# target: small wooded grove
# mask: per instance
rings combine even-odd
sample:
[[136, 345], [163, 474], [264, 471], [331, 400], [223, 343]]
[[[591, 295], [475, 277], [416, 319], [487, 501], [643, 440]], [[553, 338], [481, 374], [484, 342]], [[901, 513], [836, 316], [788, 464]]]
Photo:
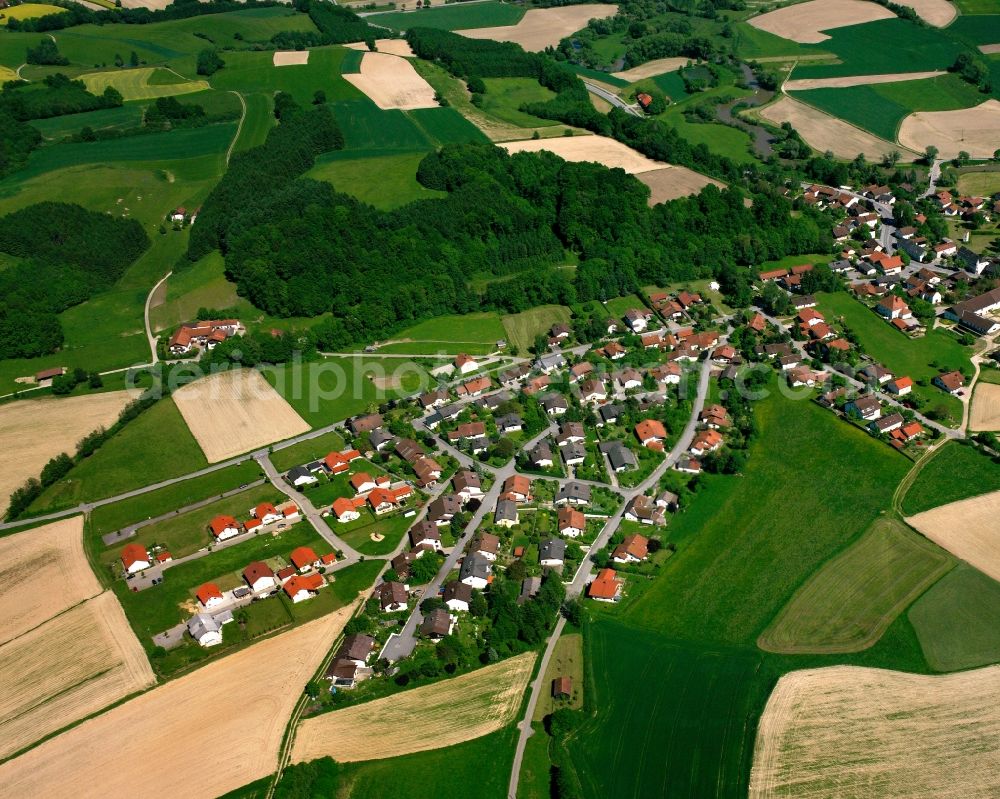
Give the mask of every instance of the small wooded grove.
[[151, 243], [139, 222], [87, 210], [77, 205], [43, 201], [0, 218], [0, 251], [24, 260], [0, 271], [0, 358], [32, 357], [52, 352], [62, 343], [63, 335], [57, 314], [112, 285]]
[[39, 84], [20, 81], [10, 81], [4, 84], [0, 97], [0, 110], [21, 121], [53, 117], [121, 106], [123, 102], [122, 94], [109, 85], [101, 95], [90, 94], [82, 81], [71, 79], [61, 73], [46, 76]]

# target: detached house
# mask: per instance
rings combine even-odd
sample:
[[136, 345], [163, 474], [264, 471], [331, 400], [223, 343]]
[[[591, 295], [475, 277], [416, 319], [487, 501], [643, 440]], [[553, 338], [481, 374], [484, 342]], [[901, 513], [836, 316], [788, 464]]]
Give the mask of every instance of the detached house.
[[572, 538], [576, 538], [584, 533], [586, 526], [586, 518], [582, 512], [568, 506], [564, 506], [559, 509], [557, 520], [558, 530], [561, 535]]
[[648, 539], [643, 536], [637, 534], [633, 534], [625, 537], [622, 543], [617, 546], [612, 554], [612, 559], [617, 563], [627, 564], [630, 563], [638, 563], [646, 559], [648, 555]]
[[201, 605], [206, 609], [212, 608], [222, 604], [224, 600], [222, 592], [215, 583], [204, 583], [196, 592], [196, 596]]
[[936, 375], [932, 381], [934, 385], [950, 394], [955, 395], [960, 394], [964, 385], [964, 377], [960, 371], [953, 371]]
[[597, 601], [610, 602], [618, 602], [621, 596], [622, 588], [622, 582], [617, 576], [615, 571], [610, 568], [606, 568], [599, 571], [597, 576], [588, 587], [588, 597]]
[[879, 301], [876, 306], [876, 310], [879, 314], [888, 319], [907, 319], [912, 317], [912, 313], [906, 302], [896, 295], [890, 294]]
[[129, 543], [124, 546], [120, 558], [125, 572], [129, 574], [134, 574], [148, 568], [151, 564], [150, 557], [145, 547], [137, 543]]
[[851, 413], [856, 412], [862, 420], [870, 421], [881, 417], [881, 406], [879, 400], [871, 394], [858, 397], [846, 403], [844, 409], [846, 413]]
[[265, 563], [258, 561], [250, 563], [244, 570], [243, 575], [244, 579], [251, 590], [255, 593], [260, 593], [274, 589], [276, 585], [275, 576], [271, 568]]
[[462, 469], [455, 473], [452, 479], [452, 483], [455, 493], [464, 505], [473, 499], [481, 500], [484, 495], [481, 485], [481, 481], [479, 475], [475, 472], [468, 469]]
[[455, 611], [468, 612], [470, 603], [472, 598], [472, 590], [471, 586], [457, 580], [455, 580], [446, 584], [442, 598], [445, 604], [450, 610]]
[[634, 431], [637, 438], [642, 445], [648, 447], [652, 445], [659, 445], [662, 449], [662, 444], [667, 436], [666, 430], [662, 423], [654, 419], [647, 419], [639, 422], [636, 426]]
[[501, 497], [519, 503], [524, 503], [532, 500], [531, 491], [531, 483], [529, 479], [521, 475], [513, 475], [504, 481]]
[[889, 392], [901, 396], [908, 394], [912, 391], [913, 382], [911, 378], [905, 376], [896, 378], [890, 381], [886, 387]]
[[688, 451], [693, 455], [701, 456], [707, 453], [712, 452], [720, 448], [724, 442], [722, 435], [716, 430], [712, 429], [708, 429], [700, 432], [696, 435]]
[[459, 574], [459, 580], [470, 588], [483, 590], [489, 582], [490, 572], [490, 565], [488, 560], [479, 554], [473, 553], [464, 557]]
[[216, 541], [223, 541], [240, 534], [240, 526], [234, 517], [227, 515], [221, 515], [213, 518], [209, 524], [209, 529]]
[[392, 581], [381, 584], [376, 591], [376, 597], [378, 598], [382, 612], [399, 612], [407, 609], [408, 595], [405, 586], [398, 582]]

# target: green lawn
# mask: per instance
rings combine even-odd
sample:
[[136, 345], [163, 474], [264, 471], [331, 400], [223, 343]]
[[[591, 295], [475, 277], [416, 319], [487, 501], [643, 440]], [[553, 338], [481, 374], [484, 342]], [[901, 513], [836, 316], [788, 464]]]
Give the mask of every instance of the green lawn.
[[552, 781], [549, 749], [551, 742], [551, 738], [546, 732], [542, 723], [533, 723], [534, 734], [527, 741], [520, 771], [517, 798], [522, 799], [551, 799], [550, 786]]
[[[395, 550], [403, 536], [413, 523], [413, 518], [407, 518], [400, 512], [377, 518], [366, 507], [361, 514], [361, 518], [356, 521], [342, 524], [331, 521], [333, 531], [350, 546], [366, 555], [373, 556], [381, 556], [390, 554]], [[383, 540], [376, 542], [371, 539], [372, 534], [383, 535]]]
[[758, 270], [762, 272], [774, 269], [781, 268], [789, 269], [794, 266], [810, 263], [815, 265], [820, 264], [829, 264], [835, 257], [831, 254], [824, 254], [814, 253], [812, 254], [794, 255], [786, 256], [780, 259], [764, 262], [759, 265]]
[[218, 582], [223, 590], [243, 583], [239, 575], [248, 563], [257, 560], [279, 559], [286, 562], [291, 551], [298, 546], [309, 546], [319, 554], [330, 552], [330, 547], [307, 522], [301, 521], [274, 537], [269, 533], [253, 536], [237, 545], [216, 551], [204, 557], [174, 566], [165, 571], [163, 583], [134, 594], [124, 580], [115, 580], [114, 591], [120, 600], [132, 626], [141, 642], [148, 647], [150, 637], [189, 618], [195, 603], [194, 592], [205, 582]]
[[221, 469], [198, 478], [169, 486], [135, 497], [99, 507], [92, 511], [89, 517], [89, 531], [93, 538], [98, 539], [104, 534], [118, 530], [132, 523], [154, 517], [225, 492], [257, 479], [261, 476], [260, 468], [254, 461], [248, 460], [241, 464]]
[[960, 173], [958, 181], [958, 189], [963, 194], [970, 194], [976, 196], [990, 196], [994, 193], [1000, 192], [1000, 169], [995, 169], [988, 171], [973, 171]]
[[[852, 543], [888, 504], [895, 486], [907, 470], [909, 461], [870, 436], [849, 426], [809, 401], [794, 401], [775, 393], [757, 405], [760, 435], [739, 478], [707, 477], [693, 504], [674, 518], [668, 532], [679, 551], [663, 567], [661, 576], [628, 610], [629, 621], [671, 636], [738, 644], [752, 644], [801, 584], [826, 561]], [[878, 475], [877, 479], [857, 479], [857, 474]]]
[[[160, 522], [143, 527], [128, 541], [141, 543], [148, 548], [155, 544], [164, 546], [176, 558], [184, 557], [212, 544], [214, 540], [207, 528], [210, 521], [217, 515], [231, 515], [240, 523], [249, 518], [249, 509], [261, 502], [279, 503], [286, 498], [270, 484], [264, 484], [183, 514], [179, 514]], [[118, 562], [123, 544], [117, 544], [99, 553], [99, 563], [106, 569], [110, 569]], [[102, 542], [95, 541], [93, 546], [102, 547]]]
[[204, 468], [208, 464], [201, 450], [185, 423], [172, 399], [167, 398], [160, 401], [126, 426], [91, 456], [73, 468], [67, 476], [47, 489], [30, 508], [30, 513], [41, 513], [73, 506], [81, 502], [105, 498]]
[[952, 73], [928, 79], [841, 88], [817, 89], [793, 92], [792, 96], [837, 117], [841, 118], [890, 141], [895, 141], [899, 125], [909, 113], [917, 111], [946, 111], [973, 107], [988, 99], [979, 90]]
[[339, 191], [353, 196], [382, 210], [390, 210], [418, 200], [439, 198], [445, 196], [445, 192], [428, 189], [420, 185], [416, 179], [417, 168], [427, 153], [419, 152], [384, 155], [374, 151], [361, 157], [353, 157], [349, 150], [321, 155], [306, 177], [329, 182]]
[[829, 653], [858, 651], [872, 646], [902, 611], [954, 566], [955, 561], [947, 552], [914, 532], [897, 520], [882, 517], [858, 540], [812, 575], [786, 605], [757, 641], [764, 650], [793, 654], [806, 652]]
[[749, 163], [758, 161], [749, 149], [752, 141], [750, 135], [743, 131], [723, 124], [709, 123], [704, 124], [688, 122], [679, 109], [668, 109], [660, 118], [674, 128], [692, 145], [704, 144], [713, 153], [729, 158], [737, 163]]
[[630, 85], [628, 81], [617, 77], [607, 72], [588, 68], [577, 64], [569, 64], [571, 69], [583, 78], [587, 78], [620, 88], [624, 88]]
[[[970, 350], [962, 346], [951, 332], [939, 328], [930, 330], [921, 338], [911, 339], [888, 324], [872, 310], [845, 292], [817, 295], [818, 309], [830, 321], [841, 321], [856, 334], [863, 350], [897, 376], [910, 376], [915, 382], [913, 395], [924, 403], [923, 410], [937, 410], [948, 415], [956, 422], [962, 418], [961, 401], [932, 386], [929, 381], [940, 372], [962, 368], [971, 369]], [[927, 386], [919, 385], [919, 381], [927, 381]]]
[[380, 353], [433, 354], [439, 351], [455, 352], [462, 351], [472, 355], [481, 355], [495, 351], [497, 341], [508, 336], [505, 326], [496, 312], [478, 312], [462, 315], [449, 315], [438, 317], [419, 323], [396, 334], [392, 340], [400, 342], [378, 348]]
[[608, 312], [614, 317], [620, 321], [626, 312], [631, 309], [644, 309], [645, 306], [641, 299], [635, 294], [631, 294], [626, 296], [609, 299], [605, 304]]
[[[430, 386], [430, 378], [422, 366], [405, 359], [367, 359], [359, 356], [326, 358], [319, 361], [296, 364], [287, 364], [263, 371], [264, 375], [278, 391], [312, 427], [321, 427], [373, 408], [388, 399], [411, 394]], [[379, 388], [371, 378], [372, 374], [391, 383], [389, 388]]]
[[553, 324], [559, 322], [570, 323], [570, 310], [564, 306], [547, 305], [538, 307], [516, 314], [503, 316], [501, 320], [506, 333], [506, 337], [510, 346], [515, 347], [522, 353], [526, 353], [534, 343], [536, 336], [547, 333]]
[[941, 30], [928, 26], [923, 26], [898, 18], [892, 18], [832, 29], [826, 32], [831, 38], [819, 44], [803, 46], [814, 53], [833, 52], [841, 62], [836, 64], [816, 64], [801, 62], [794, 72], [794, 78], [815, 78], [938, 70], [948, 70], [962, 48]]
[[342, 764], [339, 795], [347, 799], [364, 799], [391, 795], [395, 799], [426, 799], [431, 796], [442, 797], [474, 796], [478, 799], [502, 799], [506, 796], [517, 731], [503, 730], [462, 744], [393, 758]]
[[557, 96], [554, 92], [542, 86], [534, 78], [486, 78], [485, 82], [487, 90], [483, 97], [482, 110], [504, 121], [523, 127], [533, 127], [555, 125], [556, 121], [537, 118], [519, 110], [522, 104], [548, 101]]
[[404, 31], [410, 27], [425, 27], [449, 30], [454, 30], [514, 25], [524, 16], [525, 9], [516, 5], [497, 2], [486, 2], [464, 5], [435, 6], [429, 10], [422, 10], [415, 13], [395, 12], [374, 15], [367, 18], [369, 23]]
[[340, 451], [344, 445], [344, 441], [341, 435], [335, 430], [322, 435], [306, 440], [285, 448], [276, 450], [271, 456], [270, 460], [279, 471], [284, 471], [294, 466], [304, 464], [324, 457], [332, 451]]
[[962, 563], [935, 585], [914, 604], [908, 615], [917, 633], [921, 646], [929, 664], [938, 671], [955, 671], [1000, 662], [1000, 584], [966, 563]]
[[922, 468], [902, 500], [902, 511], [909, 516], [946, 504], [1000, 489], [1000, 466], [972, 447], [949, 441], [940, 448]]

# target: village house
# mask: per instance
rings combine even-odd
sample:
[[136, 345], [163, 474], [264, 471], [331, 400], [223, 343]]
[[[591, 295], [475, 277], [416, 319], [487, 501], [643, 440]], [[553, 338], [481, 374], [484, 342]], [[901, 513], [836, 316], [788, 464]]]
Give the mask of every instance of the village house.
[[509, 528], [519, 524], [519, 512], [516, 503], [510, 499], [499, 499], [495, 509], [493, 520], [495, 525]]
[[549, 416], [559, 416], [563, 415], [568, 411], [569, 407], [568, 401], [561, 394], [553, 392], [545, 395], [540, 401], [543, 408]]
[[306, 546], [299, 546], [290, 553], [290, 560], [293, 566], [301, 573], [307, 572], [320, 565], [320, 559], [310, 547]]
[[713, 404], [704, 408], [699, 418], [701, 423], [712, 429], [728, 428], [732, 425], [727, 409], [719, 404]]
[[565, 367], [566, 363], [565, 359], [561, 353], [552, 353], [541, 356], [534, 363], [534, 368], [546, 374], [550, 374]]
[[691, 454], [699, 457], [707, 453], [712, 452], [720, 448], [724, 442], [722, 435], [716, 430], [712, 429], [708, 429], [699, 432], [695, 437], [689, 449]]
[[461, 352], [455, 359], [453, 363], [454, 367], [460, 375], [464, 375], [472, 373], [479, 369], [479, 363], [471, 356]]
[[395, 581], [383, 582], [376, 590], [376, 597], [379, 601], [382, 612], [390, 613], [406, 610], [408, 601], [408, 596], [407, 591], [404, 585]]
[[375, 413], [356, 417], [348, 421], [347, 425], [354, 436], [371, 431], [382, 426], [383, 422], [382, 415]]
[[446, 404], [449, 400], [449, 394], [446, 388], [441, 388], [422, 394], [419, 398], [419, 402], [424, 409], [434, 408], [438, 408]]
[[561, 568], [564, 562], [566, 546], [566, 542], [560, 538], [549, 538], [542, 541], [539, 546], [539, 563], [544, 568]]
[[512, 475], [505, 480], [502, 489], [501, 497], [519, 503], [524, 503], [532, 500], [531, 491], [531, 481], [527, 477], [520, 475]]
[[289, 599], [295, 604], [312, 598], [325, 584], [325, 578], [317, 572], [311, 574], [294, 576], [282, 584], [282, 589]]
[[492, 563], [497, 559], [500, 548], [500, 538], [492, 533], [480, 532], [473, 541], [471, 547], [471, 551], [484, 557]]
[[[221, 644], [223, 640], [222, 633], [222, 622], [211, 615], [200, 613], [192, 617], [187, 623], [187, 629], [192, 638], [205, 648]], [[232, 619], [231, 613], [228, 620]]]
[[628, 309], [624, 315], [624, 321], [634, 333], [640, 333], [646, 330], [648, 323], [648, 317], [647, 312], [639, 309]]
[[412, 489], [406, 485], [402, 485], [395, 489], [390, 489], [378, 487], [371, 491], [367, 496], [367, 503], [376, 515], [382, 515], [402, 506], [407, 498], [412, 495]]
[[512, 413], [499, 416], [494, 420], [498, 431], [501, 435], [505, 435], [516, 432], [521, 432], [523, 428], [523, 420], [517, 413]]
[[581, 384], [580, 389], [580, 397], [582, 402], [589, 403], [602, 402], [606, 400], [608, 395], [605, 385], [601, 380], [594, 379], [590, 379]]
[[201, 605], [207, 610], [217, 606], [223, 604], [224, 600], [223, 595], [218, 586], [214, 583], [209, 582], [204, 584], [197, 589], [196, 596]]
[[296, 466], [289, 470], [285, 477], [287, 481], [297, 488], [307, 485], [315, 485], [319, 480], [306, 466]]
[[475, 552], [464, 557], [459, 574], [459, 580], [470, 588], [482, 590], [487, 586], [490, 576], [490, 562], [485, 558]]
[[645, 495], [638, 495], [631, 500], [626, 507], [624, 514], [624, 518], [629, 521], [650, 525], [661, 526], [665, 524], [664, 509], [657, 504], [653, 499]]
[[964, 386], [964, 377], [960, 371], [953, 371], [940, 374], [934, 377], [932, 381], [935, 386], [953, 395], [957, 395], [961, 393]]
[[633, 534], [625, 537], [621, 544], [616, 547], [612, 554], [612, 560], [617, 563], [625, 564], [634, 563], [638, 563], [646, 559], [648, 555], [648, 539], [643, 536], [637, 534]]
[[868, 425], [868, 429], [877, 434], [887, 434], [902, 427], [904, 420], [901, 414], [897, 413], [893, 413], [886, 416], [870, 421]]
[[559, 450], [563, 461], [566, 466], [577, 466], [581, 465], [585, 462], [587, 455], [587, 451], [583, 443], [573, 442], [566, 445]]
[[886, 387], [887, 391], [898, 396], [903, 396], [912, 392], [913, 382], [911, 378], [905, 376], [890, 380]]
[[456, 389], [456, 393], [460, 396], [478, 396], [488, 389], [492, 386], [492, 379], [488, 376], [484, 376], [472, 380], [462, 384]]
[[220, 541], [226, 540], [240, 534], [241, 528], [239, 524], [234, 517], [227, 515], [220, 515], [213, 518], [209, 524], [209, 529], [215, 540]]
[[425, 616], [420, 627], [420, 631], [422, 635], [432, 640], [438, 640], [450, 634], [453, 626], [453, 623], [449, 612], [443, 608], [436, 608]]
[[643, 446], [652, 448], [658, 445], [661, 449], [663, 443], [667, 436], [666, 430], [663, 424], [655, 419], [646, 419], [639, 422], [636, 426], [634, 432], [636, 437]]
[[577, 382], [593, 372], [594, 368], [593, 364], [587, 361], [581, 361], [570, 368], [570, 382]]
[[332, 512], [340, 523], [345, 523], [357, 520], [361, 516], [358, 508], [364, 505], [367, 500], [358, 497], [352, 498], [346, 498], [342, 497], [334, 500], [331, 507]]
[[557, 520], [557, 525], [560, 535], [571, 538], [575, 538], [581, 535], [585, 532], [586, 524], [586, 518], [582, 512], [568, 506], [564, 506], [559, 509]]
[[124, 569], [127, 574], [131, 575], [150, 567], [151, 563], [149, 554], [145, 547], [138, 543], [133, 542], [125, 545], [122, 550], [120, 558]]
[[532, 466], [535, 468], [543, 469], [552, 467], [554, 462], [552, 450], [547, 441], [542, 440], [528, 451], [528, 458]]
[[855, 413], [859, 415], [862, 420], [869, 421], [877, 419], [881, 416], [881, 405], [879, 401], [875, 396], [869, 394], [857, 397], [845, 404], [844, 411], [849, 414]]
[[860, 372], [869, 384], [882, 385], [891, 381], [893, 377], [892, 373], [887, 369], [881, 365], [872, 363], [864, 367]]
[[470, 603], [472, 598], [472, 587], [458, 580], [454, 580], [445, 585], [442, 597], [445, 604], [450, 610], [458, 612], [468, 612]]
[[481, 485], [481, 479], [477, 473], [468, 469], [460, 469], [452, 478], [452, 485], [456, 495], [463, 505], [474, 499], [481, 500], [484, 495]]
[[582, 443], [585, 439], [585, 432], [582, 423], [578, 422], [564, 422], [559, 428], [556, 437], [556, 442], [560, 448], [572, 443]]
[[249, 587], [253, 592], [258, 594], [270, 591], [274, 589], [276, 585], [275, 576], [273, 571], [267, 564], [260, 561], [256, 561], [247, 565], [242, 574], [244, 579]]
[[876, 306], [876, 310], [879, 314], [888, 319], [908, 319], [912, 317], [912, 313], [906, 302], [896, 295], [890, 294], [880, 300]]
[[623, 583], [617, 576], [615, 571], [609, 567], [599, 571], [596, 578], [588, 586], [588, 597], [602, 602], [618, 602], [621, 596]]
[[621, 473], [628, 470], [638, 468], [638, 461], [634, 452], [620, 441], [614, 440], [600, 443], [599, 447], [603, 453], [607, 456], [611, 469], [616, 473]]

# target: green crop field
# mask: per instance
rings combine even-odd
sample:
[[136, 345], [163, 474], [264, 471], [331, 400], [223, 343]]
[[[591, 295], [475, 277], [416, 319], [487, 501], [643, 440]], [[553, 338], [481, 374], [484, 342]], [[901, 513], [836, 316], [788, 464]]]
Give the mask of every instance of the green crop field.
[[101, 94], [107, 87], [112, 87], [118, 91], [126, 101], [151, 99], [160, 97], [186, 94], [203, 91], [210, 87], [206, 80], [195, 80], [187, 81], [162, 68], [147, 67], [85, 74], [82, 79], [90, 93]]
[[306, 176], [331, 183], [337, 191], [349, 194], [382, 210], [390, 210], [417, 200], [432, 199], [445, 196], [444, 192], [428, 189], [420, 185], [416, 179], [417, 168], [427, 153], [422, 152], [408, 153], [379, 154], [375, 151], [362, 157], [354, 157], [350, 150], [321, 155]]
[[976, 88], [955, 75], [949, 74], [928, 79], [842, 88], [816, 89], [790, 93], [796, 98], [869, 131], [890, 141], [894, 141], [900, 124], [909, 113], [919, 111], [944, 111], [974, 107], [987, 98]]
[[452, 143], [477, 142], [489, 142], [488, 138], [474, 125], [453, 108], [443, 108], [417, 109], [407, 112], [408, 116], [415, 122], [432, 144], [439, 146]]
[[308, 64], [274, 67], [272, 51], [225, 53], [226, 66], [211, 77], [211, 83], [214, 88], [252, 93], [256, 92], [271, 95], [278, 91], [288, 92], [303, 106], [311, 105], [316, 91], [324, 91], [328, 102], [361, 99], [365, 96], [341, 76], [342, 61], [353, 51], [340, 47], [323, 47], [310, 50]]
[[877, 520], [861, 538], [811, 576], [786, 605], [757, 641], [764, 650], [789, 654], [854, 652], [872, 646], [900, 613], [917, 597], [938, 580], [955, 564], [948, 553], [912, 531], [899, 521], [884, 518]]
[[365, 152], [390, 150], [411, 152], [416, 151], [427, 152], [433, 149], [425, 136], [409, 116], [401, 110], [381, 110], [368, 98], [333, 103], [331, 110], [343, 130], [347, 151]]
[[[937, 70], [948, 70], [962, 48], [942, 31], [928, 26], [924, 27], [902, 19], [894, 18], [832, 29], [827, 33], [831, 38], [817, 45], [804, 46], [814, 52], [833, 52], [841, 62], [837, 64], [818, 64], [800, 63], [794, 73], [794, 78], [817, 78]], [[891, 41], [891, 48], [885, 45]]]
[[176, 565], [166, 570], [162, 584], [134, 594], [124, 580], [115, 580], [113, 587], [134, 630], [142, 643], [149, 647], [151, 637], [189, 618], [193, 611], [181, 605], [195, 603], [194, 593], [204, 582], [217, 582], [224, 591], [243, 583], [238, 574], [252, 561], [276, 558], [286, 562], [291, 551], [298, 546], [309, 546], [318, 554], [329, 553], [330, 547], [306, 521], [300, 521], [276, 536], [268, 534], [250, 536], [239, 544], [215, 551], [204, 557]]
[[86, 125], [96, 131], [137, 127], [141, 124], [143, 113], [142, 105], [132, 103], [120, 107], [54, 117], [38, 120], [32, 120], [30, 124], [38, 130], [45, 139], [57, 141], [78, 132]]
[[538, 307], [516, 314], [503, 316], [501, 320], [506, 333], [506, 339], [511, 346], [516, 347], [524, 354], [534, 343], [535, 339], [538, 335], [547, 334], [552, 325], [558, 322], [570, 323], [570, 310], [564, 306], [547, 305]]
[[6, 8], [3, 13], [4, 20], [3, 25], [6, 26], [8, 19], [15, 19], [19, 20], [32, 19], [53, 14], [62, 13], [65, 9], [58, 6], [36, 3], [25, 3], [20, 5]]
[[552, 120], [541, 119], [520, 111], [520, 106], [525, 103], [546, 102], [556, 96], [554, 92], [540, 85], [537, 80], [530, 78], [489, 78], [484, 80], [487, 90], [483, 97], [482, 109], [493, 116], [506, 122], [523, 127], [551, 126], [558, 123]]
[[361, 64], [366, 51], [360, 50], [348, 49], [341, 62], [341, 74], [356, 74], [360, 73]]
[[683, 138], [693, 145], [703, 144], [715, 154], [727, 157], [737, 163], [751, 163], [757, 160], [750, 151], [752, 141], [751, 136], [744, 131], [726, 125], [714, 123], [689, 123], [684, 116], [681, 108], [669, 108], [660, 118], [678, 131]]
[[[672, 521], [668, 538], [676, 543], [679, 551], [663, 566], [662, 575], [629, 609], [629, 621], [662, 632], [665, 636], [751, 645], [799, 586], [829, 558], [853, 542], [888, 504], [894, 487], [908, 469], [908, 460], [863, 432], [853, 429], [810, 401], [794, 401], [775, 393], [756, 405], [761, 436], [752, 448], [739, 480], [707, 476], [694, 504]], [[855, 480], [859, 469], [879, 479]], [[811, 487], [808, 491], [789, 491], [794, 485]]]
[[[187, 268], [174, 272], [166, 283], [166, 294], [158, 301], [155, 297], [150, 309], [151, 325], [155, 332], [169, 330], [186, 321], [192, 321], [200, 308], [225, 309], [232, 307], [238, 302], [235, 285], [226, 280], [224, 273], [224, 259], [220, 252], [214, 251]], [[163, 293], [162, 287], [156, 294]]]
[[[420, 365], [405, 359], [365, 359], [359, 356], [326, 358], [320, 361], [297, 364], [287, 364], [263, 371], [264, 376], [312, 427], [320, 427], [362, 412], [388, 399], [426, 389], [432, 383], [427, 373]], [[372, 373], [385, 378], [388, 387], [380, 389], [371, 378]]]
[[455, 30], [514, 25], [524, 16], [525, 9], [516, 5], [497, 2], [485, 2], [465, 5], [460, 4], [436, 6], [430, 9], [416, 12], [392, 12], [366, 17], [369, 23], [403, 31], [410, 27], [425, 27], [449, 30]]
[[997, 13], [997, 9], [995, 0], [956, 0], [955, 4], [963, 15], [989, 15]]
[[[593, 712], [574, 734], [572, 756], [586, 796], [613, 799], [646, 796], [731, 797], [745, 795], [755, 731], [754, 719], [767, 696], [757, 678], [762, 657], [751, 650], [688, 647], [615, 622], [603, 621], [592, 625], [584, 641], [594, 689]], [[662, 613], [684, 613], [684, 607], [663, 607]]]
[[276, 123], [273, 113], [273, 101], [269, 95], [256, 93], [243, 96], [246, 107], [246, 112], [234, 152], [239, 152], [262, 144], [266, 138], [269, 131]]
[[172, 399], [166, 397], [127, 425], [96, 452], [71, 470], [67, 476], [47, 489], [31, 507], [32, 514], [74, 506], [81, 502], [105, 498], [204, 468], [207, 464], [200, 448], [191, 434]]
[[275, 450], [270, 458], [275, 467], [282, 472], [294, 466], [303, 464], [323, 458], [332, 451], [340, 451], [344, 445], [343, 437], [335, 430], [322, 435], [302, 441], [285, 448]]
[[[818, 309], [829, 321], [841, 321], [857, 335], [862, 349], [897, 376], [910, 376], [915, 382], [913, 394], [927, 404], [925, 408], [945, 413], [957, 422], [962, 416], [961, 401], [929, 384], [930, 379], [942, 371], [972, 367], [969, 360], [970, 350], [962, 346], [951, 332], [939, 328], [930, 330], [922, 338], [910, 339], [888, 324], [874, 312], [845, 292], [817, 295]], [[918, 381], [929, 381], [927, 386], [920, 385]]]
[[788, 57], [790, 61], [799, 56], [816, 56], [818, 46], [803, 45], [793, 41], [754, 27], [745, 22], [740, 22], [733, 26], [735, 34], [734, 41], [734, 48], [742, 58], [750, 59]]
[[507, 337], [507, 331], [497, 312], [479, 312], [462, 315], [450, 315], [433, 318], [401, 331], [393, 338], [401, 343], [380, 347], [378, 352], [409, 354], [433, 354], [439, 351], [454, 353], [461, 351], [474, 355], [486, 354], [495, 350], [496, 341]]
[[973, 448], [949, 441], [935, 452], [923, 466], [902, 500], [902, 511], [909, 516], [946, 504], [1000, 489], [1000, 466]]
[[135, 497], [93, 509], [88, 518], [88, 537], [98, 540], [97, 546], [103, 546], [99, 540], [103, 534], [121, 529], [129, 524], [170, 512], [184, 506], [213, 497], [259, 478], [262, 474], [259, 466], [251, 459], [243, 463], [215, 471], [203, 476], [169, 486]]
[[[143, 527], [129, 541], [141, 543], [148, 548], [155, 544], [165, 546], [175, 559], [184, 557], [212, 544], [214, 539], [207, 528], [209, 522], [217, 515], [231, 515], [241, 522], [249, 518], [248, 510], [262, 502], [278, 503], [286, 498], [270, 484], [265, 484], [217, 501], [198, 509], [174, 516], [163, 521]], [[113, 574], [111, 568], [118, 562], [123, 542], [99, 552], [98, 561], [108, 574]], [[93, 546], [103, 548], [103, 542], [95, 541]]]
[[978, 15], [968, 17], [962, 15], [949, 26], [949, 32], [975, 45], [995, 44], [1000, 43], [1000, 9], [993, 0], [983, 0], [983, 2], [990, 3], [990, 7], [982, 10]]
[[1000, 662], [1000, 584], [967, 564], [962, 563], [935, 585], [913, 605], [908, 614], [929, 664], [938, 671], [955, 671]]

